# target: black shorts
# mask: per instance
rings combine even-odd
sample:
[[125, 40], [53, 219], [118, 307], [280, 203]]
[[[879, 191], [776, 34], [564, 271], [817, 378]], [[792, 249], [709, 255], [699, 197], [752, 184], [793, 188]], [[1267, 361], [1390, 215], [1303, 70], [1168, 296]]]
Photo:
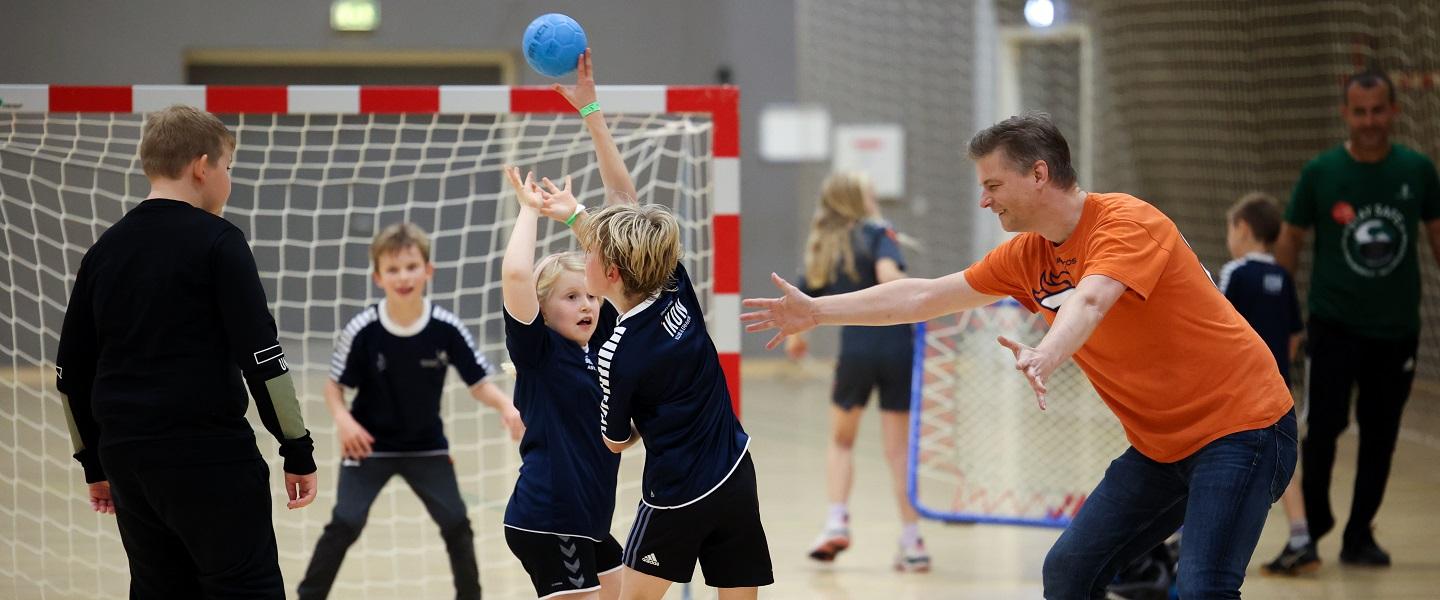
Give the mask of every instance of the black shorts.
[[880, 409], [884, 411], [908, 411], [911, 403], [911, 387], [913, 364], [913, 353], [904, 353], [900, 355], [879, 357], [862, 357], [841, 355], [836, 364], [832, 394], [832, 402], [841, 409], [863, 408], [867, 404], [873, 389], [879, 387]]
[[636, 571], [682, 584], [690, 581], [698, 560], [708, 586], [719, 588], [747, 587], [769, 585], [774, 581], [768, 546], [760, 517], [755, 471], [748, 451], [726, 481], [710, 493], [695, 502], [677, 508], [659, 509], [641, 503], [623, 555], [624, 564]]
[[599, 576], [621, 568], [621, 547], [613, 537], [608, 534], [603, 542], [596, 542], [588, 538], [531, 532], [506, 526], [504, 530], [507, 544], [530, 576], [538, 598], [543, 598], [599, 590]]

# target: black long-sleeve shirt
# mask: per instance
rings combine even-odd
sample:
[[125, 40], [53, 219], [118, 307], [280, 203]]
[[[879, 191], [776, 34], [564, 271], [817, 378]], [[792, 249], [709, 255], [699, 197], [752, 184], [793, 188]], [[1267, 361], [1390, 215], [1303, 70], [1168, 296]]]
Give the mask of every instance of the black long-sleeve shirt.
[[77, 458], [84, 468], [87, 483], [106, 479], [96, 451], [121, 445], [159, 446], [179, 459], [196, 462], [255, 456], [254, 433], [246, 419], [246, 381], [265, 428], [278, 439], [286, 473], [314, 473], [313, 445], [302, 418], [294, 387], [252, 253], [241, 231], [230, 222], [184, 202], [150, 198], [102, 234], [81, 261], [66, 314], [57, 355], [57, 387], [64, 396]]

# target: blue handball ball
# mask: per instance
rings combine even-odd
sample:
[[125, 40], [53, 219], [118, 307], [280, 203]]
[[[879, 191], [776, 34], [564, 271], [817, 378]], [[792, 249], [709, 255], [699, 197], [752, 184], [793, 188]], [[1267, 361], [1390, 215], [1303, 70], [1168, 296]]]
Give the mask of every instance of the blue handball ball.
[[548, 77], [560, 77], [575, 70], [578, 58], [587, 49], [587, 40], [585, 32], [575, 20], [565, 15], [557, 13], [548, 13], [540, 16], [533, 20], [525, 30], [522, 45], [526, 61], [534, 70]]

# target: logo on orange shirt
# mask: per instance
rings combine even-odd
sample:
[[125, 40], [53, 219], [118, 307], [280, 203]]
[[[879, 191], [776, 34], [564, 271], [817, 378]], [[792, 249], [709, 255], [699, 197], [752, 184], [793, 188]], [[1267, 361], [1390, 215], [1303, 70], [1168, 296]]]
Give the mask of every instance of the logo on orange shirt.
[[1069, 271], [1063, 267], [1074, 264], [1074, 259], [1062, 259], [1056, 258], [1055, 271], [1048, 271], [1041, 274], [1039, 280], [1039, 287], [1032, 290], [1032, 295], [1037, 304], [1052, 311], [1057, 311], [1063, 303], [1074, 290], [1075, 286], [1073, 279]]

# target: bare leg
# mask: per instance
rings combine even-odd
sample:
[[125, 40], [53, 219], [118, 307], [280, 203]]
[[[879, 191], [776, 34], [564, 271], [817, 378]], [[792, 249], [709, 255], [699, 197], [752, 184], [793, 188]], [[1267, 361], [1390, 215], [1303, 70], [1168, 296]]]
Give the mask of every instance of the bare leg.
[[595, 596], [595, 600], [618, 600], [621, 593], [623, 568], [604, 574], [598, 576], [600, 582], [601, 588], [597, 595]]
[[846, 504], [852, 487], [853, 475], [853, 448], [863, 412], [863, 407], [845, 409], [832, 405], [832, 434], [828, 449], [827, 480], [828, 499], [833, 504]]
[[918, 523], [918, 515], [909, 501], [907, 491], [907, 470], [909, 423], [909, 413], [900, 411], [881, 411], [883, 441], [886, 459], [889, 465], [893, 484], [893, 490], [898, 506], [902, 524], [908, 525]]
[[758, 598], [758, 587], [743, 587], [741, 588], [719, 588], [718, 595], [719, 600], [754, 600]]
[[623, 600], [660, 600], [665, 594], [672, 582], [664, 579], [639, 572], [632, 569], [627, 566], [620, 571], [622, 584], [620, 596]]

